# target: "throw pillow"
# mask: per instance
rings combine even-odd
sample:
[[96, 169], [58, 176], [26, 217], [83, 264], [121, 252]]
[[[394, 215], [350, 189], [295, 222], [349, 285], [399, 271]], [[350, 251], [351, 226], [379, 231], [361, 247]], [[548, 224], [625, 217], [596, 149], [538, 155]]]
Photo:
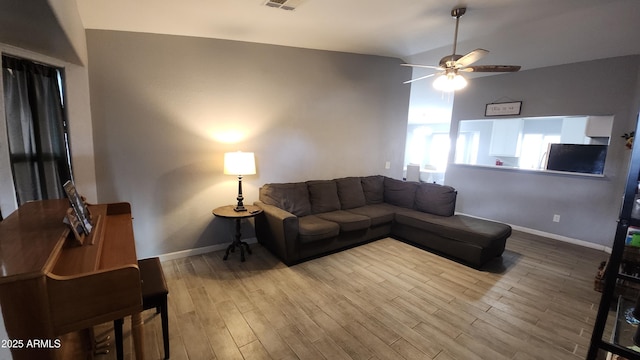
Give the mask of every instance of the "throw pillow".
[[366, 201], [361, 181], [359, 177], [348, 177], [346, 178], [336, 179], [337, 190], [342, 209], [350, 209], [360, 207], [366, 205]]
[[372, 176], [362, 177], [361, 182], [366, 202], [366, 204], [378, 204], [384, 202], [384, 177], [381, 175], [374, 175]]
[[309, 200], [309, 195], [306, 183], [280, 183], [278, 184], [266, 184], [260, 188], [259, 199], [266, 204], [275, 206], [291, 213], [299, 217], [311, 214], [311, 206]]
[[338, 197], [336, 182], [332, 180], [317, 180], [306, 182], [309, 193], [309, 198], [311, 205], [311, 213], [315, 214], [333, 211], [340, 210], [340, 201]]
[[417, 210], [424, 212], [442, 216], [452, 216], [454, 213], [457, 194], [456, 190], [452, 187], [443, 185], [426, 183], [421, 183], [418, 187], [415, 198], [415, 206]]
[[385, 177], [384, 182], [384, 201], [390, 204], [407, 208], [413, 208], [414, 204], [416, 190], [418, 183], [414, 182], [407, 182], [391, 178]]

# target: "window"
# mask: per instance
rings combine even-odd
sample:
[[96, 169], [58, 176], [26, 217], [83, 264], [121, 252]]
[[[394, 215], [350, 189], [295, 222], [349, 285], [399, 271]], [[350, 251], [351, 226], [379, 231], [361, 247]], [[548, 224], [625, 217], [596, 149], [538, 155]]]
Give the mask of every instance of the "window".
[[61, 69], [19, 58], [2, 55], [2, 76], [3, 80], [5, 117], [8, 141], [8, 154], [17, 204], [19, 205], [31, 200], [64, 198], [63, 184], [71, 178], [70, 150], [68, 140], [68, 133], [64, 103], [64, 93], [63, 78]]
[[408, 129], [407, 138], [407, 144], [405, 154], [405, 164], [418, 164], [421, 170], [420, 181], [443, 183], [449, 155], [450, 144], [449, 127], [449, 123], [435, 123], [433, 124], [410, 124]]
[[560, 135], [529, 134], [524, 134], [523, 139], [520, 159], [519, 168], [524, 169], [543, 169], [545, 168], [544, 164], [546, 157], [549, 144], [554, 143], [560, 143]]
[[457, 139], [456, 146], [455, 163], [464, 163], [473, 165], [477, 164], [477, 160], [479, 147], [479, 132], [461, 132]]
[[449, 133], [434, 133], [431, 138], [428, 154], [428, 158], [430, 165], [436, 168], [433, 170], [440, 170], [442, 173], [446, 170], [450, 145], [450, 140]]

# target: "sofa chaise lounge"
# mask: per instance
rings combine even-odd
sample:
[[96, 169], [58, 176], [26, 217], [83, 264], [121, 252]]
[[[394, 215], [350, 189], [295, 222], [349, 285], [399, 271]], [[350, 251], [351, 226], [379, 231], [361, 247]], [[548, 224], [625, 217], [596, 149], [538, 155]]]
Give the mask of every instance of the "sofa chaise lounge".
[[511, 235], [512, 228], [505, 224], [462, 215], [454, 215], [457, 193], [453, 187], [435, 184], [403, 181], [380, 175], [361, 177], [348, 177], [330, 180], [316, 180], [303, 182], [266, 184], [259, 189], [259, 200], [255, 202], [263, 211], [256, 219], [256, 234], [258, 241], [289, 266], [313, 258], [389, 236], [454, 259], [479, 269], [489, 260], [502, 255], [507, 238]]

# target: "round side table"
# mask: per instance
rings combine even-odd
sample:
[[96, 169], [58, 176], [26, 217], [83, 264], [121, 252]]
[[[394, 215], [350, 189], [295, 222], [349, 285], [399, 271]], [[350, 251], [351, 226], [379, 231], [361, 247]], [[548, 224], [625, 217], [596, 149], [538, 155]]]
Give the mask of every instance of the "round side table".
[[245, 205], [246, 211], [234, 211], [235, 205], [227, 205], [212, 210], [212, 214], [218, 217], [229, 219], [235, 219], [236, 223], [235, 240], [227, 247], [226, 252], [223, 258], [224, 260], [228, 259], [229, 252], [235, 252], [236, 247], [240, 248], [241, 260], [243, 263], [245, 260], [244, 250], [251, 254], [250, 246], [245, 242], [240, 240], [241, 236], [241, 223], [242, 219], [246, 219], [254, 217], [261, 213], [262, 211], [258, 206], [250, 205]]

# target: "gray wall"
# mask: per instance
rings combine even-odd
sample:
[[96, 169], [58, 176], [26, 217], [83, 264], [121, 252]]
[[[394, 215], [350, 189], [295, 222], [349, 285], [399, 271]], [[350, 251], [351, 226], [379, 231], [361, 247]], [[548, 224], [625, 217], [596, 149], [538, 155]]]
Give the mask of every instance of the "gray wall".
[[50, 56], [59, 60], [63, 60], [78, 65], [84, 65], [86, 60], [86, 50], [85, 31], [77, 7], [76, 0], [31, 0], [27, 1], [0, 1], [0, 43], [6, 44], [36, 52], [41, 55]]
[[[235, 202], [238, 178], [222, 174], [223, 152], [240, 150], [256, 152], [257, 175], [245, 177], [243, 181], [245, 204], [257, 199], [258, 187], [267, 182], [287, 182], [357, 175], [381, 174], [401, 178], [410, 88], [401, 82], [410, 77], [410, 69], [399, 66], [399, 59], [200, 38], [93, 30], [87, 30], [91, 100], [99, 202], [127, 201], [132, 204], [138, 255], [142, 257], [225, 243], [231, 240], [231, 224], [213, 217], [211, 209]], [[391, 169], [385, 169], [385, 161], [390, 161]], [[246, 237], [254, 236], [248, 228]]]
[[[456, 94], [453, 109], [451, 135], [457, 134], [459, 119], [483, 119], [486, 104], [507, 98], [523, 102], [521, 116], [570, 115], [615, 115], [610, 148], [607, 155], [604, 177], [600, 178], [458, 165], [450, 165], [444, 181], [458, 190], [458, 199], [456, 211], [512, 224], [518, 226], [604, 246], [611, 246], [626, 178], [630, 153], [625, 147], [621, 135], [634, 130], [640, 103], [638, 99], [640, 56], [623, 57], [544, 68], [503, 75], [478, 78], [471, 80], [468, 88]], [[559, 223], [552, 222], [553, 214], [559, 214], [561, 219]]]
[[[74, 178], [79, 191], [91, 202], [96, 202], [95, 170], [93, 159], [92, 126], [90, 110], [88, 70], [83, 64], [87, 58], [85, 32], [74, 0], [62, 0], [51, 3], [45, 0], [36, 0], [27, 2], [13, 1], [0, 2], [0, 53], [25, 58], [65, 69], [64, 74], [67, 117], [71, 131], [70, 138]], [[5, 216], [17, 209], [17, 205], [6, 144], [6, 128], [3, 117], [0, 121], [0, 208]], [[4, 114], [4, 105], [0, 97], [0, 113]]]

